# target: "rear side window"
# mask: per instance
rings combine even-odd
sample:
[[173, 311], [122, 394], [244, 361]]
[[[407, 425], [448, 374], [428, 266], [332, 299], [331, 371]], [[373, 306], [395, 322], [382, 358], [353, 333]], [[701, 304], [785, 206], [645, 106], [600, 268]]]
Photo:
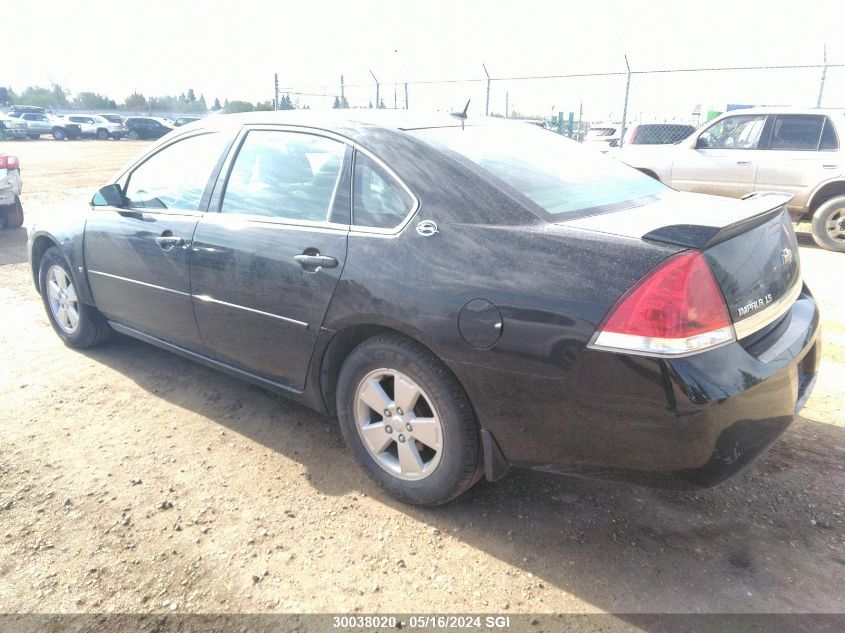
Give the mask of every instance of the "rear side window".
[[481, 174], [507, 186], [544, 210], [548, 221], [560, 221], [572, 216], [609, 211], [637, 206], [669, 190], [663, 184], [620, 162], [561, 136], [536, 127], [502, 121], [476, 126], [435, 128], [412, 130], [412, 134], [473, 164], [485, 171]]
[[317, 222], [327, 221], [339, 178], [346, 146], [341, 142], [311, 134], [261, 130], [249, 132], [240, 149], [231, 170], [224, 194], [221, 211], [227, 213], [258, 215]]
[[388, 229], [398, 227], [413, 209], [414, 201], [410, 195], [390, 174], [374, 161], [360, 152], [356, 152], [353, 179], [353, 194], [352, 223], [357, 226]]
[[227, 137], [218, 133], [210, 133], [187, 138], [170, 145], [153, 155], [133, 171], [126, 186], [125, 194], [130, 208], [156, 209], [173, 209], [199, 211], [202, 197], [211, 175], [227, 143]]
[[768, 148], [774, 150], [818, 150], [826, 117], [817, 115], [776, 115]]
[[635, 129], [630, 140], [630, 144], [674, 144], [690, 136], [695, 130], [693, 126], [678, 124], [639, 124]]

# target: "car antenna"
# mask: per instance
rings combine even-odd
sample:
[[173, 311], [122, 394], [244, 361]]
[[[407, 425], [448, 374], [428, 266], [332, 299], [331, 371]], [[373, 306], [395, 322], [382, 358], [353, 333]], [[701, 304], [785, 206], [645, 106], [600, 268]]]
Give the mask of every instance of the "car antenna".
[[467, 113], [468, 109], [471, 99], [467, 101], [467, 102], [462, 112], [451, 112], [451, 116], [461, 119], [461, 125], [463, 131], [464, 125], [467, 118]]

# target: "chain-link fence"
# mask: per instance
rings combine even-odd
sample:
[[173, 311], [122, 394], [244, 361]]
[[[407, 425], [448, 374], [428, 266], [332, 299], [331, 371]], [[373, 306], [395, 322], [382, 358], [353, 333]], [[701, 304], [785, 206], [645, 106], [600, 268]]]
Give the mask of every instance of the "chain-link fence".
[[279, 95], [287, 95], [295, 106], [315, 108], [345, 107], [459, 111], [470, 101], [470, 113], [533, 119], [580, 140], [606, 132], [617, 139], [616, 144], [673, 142], [723, 111], [751, 106], [845, 107], [845, 64], [831, 63], [825, 59], [822, 63], [769, 66], [736, 66], [732, 67], [637, 69], [624, 62], [621, 69], [606, 72], [568, 73], [554, 75], [498, 77], [483, 66], [477, 77], [436, 80], [381, 80], [372, 70], [360, 73], [351, 81], [342, 79], [335, 85], [309, 86], [280, 86]]

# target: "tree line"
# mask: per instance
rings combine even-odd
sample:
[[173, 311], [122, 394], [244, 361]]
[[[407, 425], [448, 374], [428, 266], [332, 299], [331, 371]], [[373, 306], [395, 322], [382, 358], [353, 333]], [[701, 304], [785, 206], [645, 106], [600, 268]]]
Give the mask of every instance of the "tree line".
[[[122, 110], [134, 112], [172, 112], [201, 113], [221, 111], [227, 113], [274, 109], [272, 100], [263, 101], [254, 103], [240, 100], [214, 99], [210, 108], [203, 94], [197, 96], [192, 88], [177, 96], [166, 95], [146, 98], [141, 92], [134, 92], [119, 103], [105, 95], [93, 92], [79, 92], [74, 96], [59, 84], [55, 83], [48, 88], [37, 86], [29, 86], [19, 94], [15, 93], [11, 87], [0, 87], [0, 106], [19, 104], [38, 106], [48, 109], [109, 110]], [[308, 108], [292, 101], [287, 94], [279, 99], [278, 109], [291, 110], [301, 107]]]

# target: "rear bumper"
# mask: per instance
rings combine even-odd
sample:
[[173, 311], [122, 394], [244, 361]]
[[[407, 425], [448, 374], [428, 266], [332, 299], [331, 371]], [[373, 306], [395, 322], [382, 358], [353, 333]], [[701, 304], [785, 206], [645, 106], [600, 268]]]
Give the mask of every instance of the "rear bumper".
[[783, 318], [755, 341], [747, 340], [683, 359], [664, 360], [589, 350], [585, 351], [564, 380], [509, 375], [504, 379], [495, 372], [460, 372], [484, 428], [493, 435], [509, 465], [565, 474], [615, 480], [660, 487], [683, 488], [712, 486], [735, 474], [764, 452], [786, 429], [809, 396], [814, 384], [820, 358], [819, 317], [813, 296], [805, 289]]

